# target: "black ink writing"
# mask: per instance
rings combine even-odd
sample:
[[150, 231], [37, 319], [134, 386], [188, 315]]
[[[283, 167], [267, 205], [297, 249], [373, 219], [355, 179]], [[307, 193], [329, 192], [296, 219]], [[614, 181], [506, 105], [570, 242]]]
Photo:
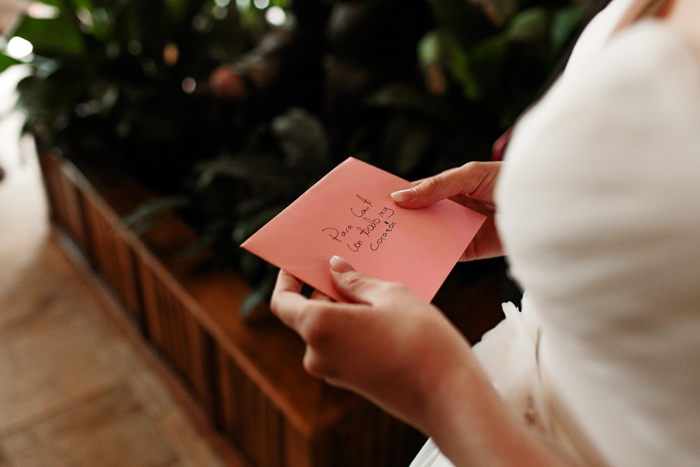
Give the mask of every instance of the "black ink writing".
[[382, 211], [379, 212], [379, 216], [382, 217], [390, 218], [394, 215], [395, 211], [392, 209], [387, 207], [383, 207]]
[[347, 245], [349, 249], [353, 252], [355, 252], [359, 251], [359, 249], [363, 244], [363, 242], [362, 241], [358, 241], [354, 243], [352, 247], [351, 247], [349, 243]]
[[369, 205], [370, 207], [372, 206], [371, 201], [368, 200], [359, 195], [356, 195], [356, 197], [364, 203]]
[[362, 217], [366, 214], [369, 209], [368, 207], [363, 209], [362, 209], [359, 214], [354, 211], [354, 208], [351, 208], [350, 210], [353, 215], [357, 217]]
[[334, 228], [325, 228], [321, 230], [324, 232], [329, 230], [328, 234], [332, 239], [336, 241], [341, 242], [338, 237], [341, 236], [341, 237], [345, 237], [352, 230], [353, 226], [349, 225], [344, 230], [340, 231], [338, 229]]
[[387, 228], [385, 230], [378, 239], [374, 242], [370, 244], [370, 249], [373, 251], [377, 251], [380, 246], [393, 230], [397, 223], [393, 222], [390, 223], [385, 221], [385, 224], [387, 224]]
[[[374, 214], [369, 211], [373, 210], [372, 202], [359, 194], [355, 197], [363, 203], [359, 206], [355, 205], [349, 209], [351, 213], [354, 217], [362, 219], [359, 226], [356, 222], [343, 228], [329, 227], [321, 229], [321, 232], [329, 236], [331, 240], [341, 243], [346, 243], [347, 248], [354, 253], [358, 252], [363, 245], [369, 241], [371, 251], [377, 251], [380, 247], [388, 238], [398, 223], [394, 221], [390, 222], [386, 220], [394, 216], [395, 210], [386, 206], [374, 209]], [[368, 238], [361, 240], [356, 238], [363, 235]]]
[[381, 222], [380, 219], [370, 219], [366, 217], [364, 219], [367, 224], [364, 228], [360, 227], [357, 227], [357, 230], [360, 231], [360, 234], [369, 237], [370, 232], [372, 232], [376, 227]]
[[365, 206], [361, 207], [359, 215], [355, 210], [355, 208], [350, 208], [351, 213], [355, 216], [361, 218], [365, 216], [365, 215], [369, 210], [372, 206], [371, 201], [363, 197], [358, 194], [358, 195], [355, 196], [367, 206]]

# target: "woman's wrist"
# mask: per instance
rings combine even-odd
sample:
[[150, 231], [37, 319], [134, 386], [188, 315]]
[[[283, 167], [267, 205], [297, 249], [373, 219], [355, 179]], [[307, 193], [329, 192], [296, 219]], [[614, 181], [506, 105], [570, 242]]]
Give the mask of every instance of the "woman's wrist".
[[561, 466], [574, 465], [568, 457], [555, 449], [542, 437], [528, 431], [522, 424], [517, 421], [490, 382], [474, 355], [470, 352], [463, 356], [464, 364], [460, 370], [448, 375], [434, 388], [434, 392], [426, 407], [425, 433], [430, 436], [445, 455], [456, 465], [478, 466], [483, 465], [518, 465]]
[[437, 440], [443, 437], [442, 432], [450, 433], [463, 432], [469, 435], [467, 441], [471, 443], [487, 434], [491, 425], [505, 417], [510, 417], [507, 408], [487, 378], [470, 349], [469, 354], [461, 356], [463, 361], [461, 366], [443, 377], [433, 388], [433, 393], [427, 405], [425, 425], [427, 433]]

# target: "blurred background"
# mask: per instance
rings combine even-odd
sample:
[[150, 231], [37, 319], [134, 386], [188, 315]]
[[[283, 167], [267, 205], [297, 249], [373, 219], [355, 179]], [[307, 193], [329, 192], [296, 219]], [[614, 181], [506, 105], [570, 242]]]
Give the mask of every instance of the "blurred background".
[[[168, 379], [169, 371], [109, 319], [111, 305], [85, 274], [72, 267], [49, 228], [47, 206], [37, 154], [47, 154], [85, 169], [127, 174], [153, 196], [119, 218], [138, 237], [161, 225], [164, 213], [173, 214], [193, 232], [193, 240], [176, 253], [183, 261], [209, 251], [208, 266], [232, 271], [249, 286], [232, 309], [244, 326], [271, 319], [265, 309], [277, 270], [237, 246], [342, 160], [352, 156], [413, 181], [474, 160], [491, 160], [493, 145], [552, 81], [594, 6], [592, 0], [233, 0], [0, 0], [0, 133], [0, 374], [0, 467], [84, 465], [239, 465], [229, 451], [217, 449], [215, 424], [192, 421]], [[459, 310], [463, 296], [454, 290], [505, 272], [505, 262], [497, 260], [458, 267], [439, 297], [447, 309]], [[517, 290], [504, 279], [489, 289], [495, 301], [517, 297]], [[473, 342], [497, 317], [494, 313], [477, 330], [462, 329]], [[327, 465], [346, 465], [332, 458]]]

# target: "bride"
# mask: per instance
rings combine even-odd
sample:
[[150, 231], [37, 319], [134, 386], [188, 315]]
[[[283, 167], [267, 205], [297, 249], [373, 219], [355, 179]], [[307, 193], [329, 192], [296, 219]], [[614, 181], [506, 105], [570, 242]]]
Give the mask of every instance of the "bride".
[[411, 189], [391, 194], [400, 207], [417, 208], [449, 198], [488, 214], [489, 219], [462, 257], [465, 261], [508, 254], [512, 274], [526, 291], [522, 311], [504, 304], [506, 319], [473, 348], [439, 311], [401, 285], [379, 281], [356, 272], [342, 257], [329, 259], [334, 285], [350, 304], [336, 303], [317, 293], [308, 299], [299, 294], [301, 282], [281, 270], [272, 300], [272, 311], [306, 341], [305, 369], [330, 383], [353, 390], [432, 437], [414, 461], [412, 467], [500, 465], [598, 465], [621, 466], [700, 465], [700, 0], [613, 0], [584, 31], [563, 74], [545, 96], [519, 120], [502, 162], [470, 163], [431, 178]]

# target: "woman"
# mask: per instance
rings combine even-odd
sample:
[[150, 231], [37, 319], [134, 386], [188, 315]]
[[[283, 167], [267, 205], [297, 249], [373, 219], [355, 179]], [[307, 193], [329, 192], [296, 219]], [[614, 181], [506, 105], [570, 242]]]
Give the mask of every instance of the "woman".
[[700, 453], [700, 0], [615, 0], [585, 30], [561, 80], [518, 123], [503, 163], [470, 163], [392, 195], [401, 207], [418, 208], [449, 197], [488, 214], [490, 219], [464, 254], [465, 261], [508, 253], [512, 274], [526, 290], [522, 313], [505, 306], [507, 318], [473, 349], [437, 310], [400, 285], [375, 280], [354, 271], [343, 258], [332, 257], [330, 267], [335, 287], [351, 304], [334, 303], [318, 293], [308, 300], [299, 294], [301, 283], [282, 270], [272, 300], [272, 310], [307, 342], [304, 364], [310, 373], [358, 393], [432, 437], [413, 465], [496, 465], [699, 465]]

